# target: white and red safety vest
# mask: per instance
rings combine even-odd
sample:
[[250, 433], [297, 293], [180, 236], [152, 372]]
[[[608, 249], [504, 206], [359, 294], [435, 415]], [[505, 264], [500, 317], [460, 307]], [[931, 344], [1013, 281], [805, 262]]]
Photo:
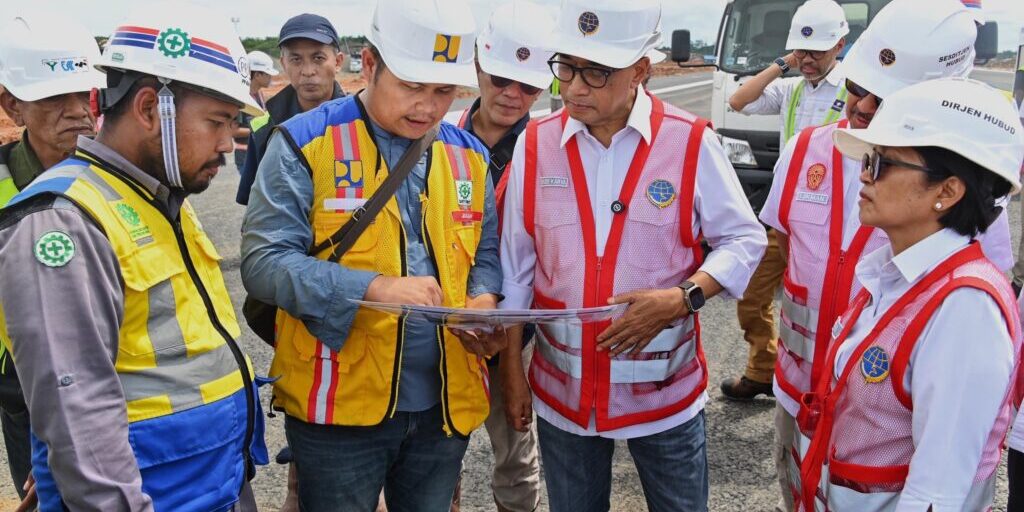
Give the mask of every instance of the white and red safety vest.
[[[560, 141], [568, 116], [564, 111], [530, 122], [526, 130], [523, 210], [525, 229], [534, 238], [537, 255], [534, 282], [534, 307], [551, 309], [605, 306], [611, 296], [639, 289], [673, 287], [690, 277], [701, 264], [700, 232], [694, 233], [694, 192], [701, 141], [709, 122], [652, 97], [651, 136], [649, 144], [641, 138], [624, 182], [603, 254], [598, 256], [594, 217], [577, 140], [574, 136], [562, 148]], [[596, 350], [596, 339], [609, 322], [539, 327], [536, 351], [528, 374], [535, 396], [567, 419], [587, 429], [593, 411], [599, 432], [660, 420], [682, 411], [702, 395], [707, 385], [707, 368], [700, 341], [700, 325], [696, 314], [662, 330], [638, 355], [624, 353], [614, 358]]]
[[[848, 121], [844, 120], [838, 123], [805, 129], [800, 134], [790, 163], [779, 206], [779, 222], [788, 234], [788, 260], [783, 282], [784, 291], [781, 303], [780, 341], [775, 369], [775, 379], [778, 386], [793, 402], [800, 403], [801, 395], [809, 391], [824, 367], [821, 363], [828, 346], [829, 329], [834, 321], [846, 308], [859, 286], [854, 277], [855, 267], [861, 256], [887, 243], [888, 239], [882, 230], [860, 225], [856, 220], [844, 223], [844, 212], [856, 208], [856, 204], [844, 204], [843, 157], [832, 141], [834, 130], [847, 127]], [[858, 226], [848, 248], [843, 248], [845, 226]], [[801, 428], [805, 435], [809, 435], [807, 428]]]
[[[1015, 358], [1019, 358], [1021, 343], [1020, 321], [1011, 289], [1004, 276], [984, 255], [979, 243], [973, 242], [938, 265], [887, 309], [865, 338], [858, 344], [837, 378], [824, 378], [817, 384], [815, 392], [805, 395], [806, 423], [816, 428], [801, 471], [803, 485], [800, 510], [873, 511], [892, 510], [898, 502], [915, 450], [912, 434], [913, 400], [905, 383], [912, 354], [921, 334], [936, 310], [950, 293], [959, 288], [973, 288], [987, 293], [999, 306], [1012, 340]], [[1007, 390], [999, 413], [984, 446], [981, 460], [964, 510], [985, 510], [991, 506], [994, 481], [1004, 439], [1012, 417], [1012, 405], [1017, 398], [1016, 387], [1012, 384]], [[824, 361], [826, 368], [833, 368], [840, 349], [870, 299], [870, 294], [862, 289], [849, 308], [834, 325], [831, 347]], [[1019, 383], [1019, 361], [1013, 370]], [[919, 378], [942, 378], [936, 375]]]

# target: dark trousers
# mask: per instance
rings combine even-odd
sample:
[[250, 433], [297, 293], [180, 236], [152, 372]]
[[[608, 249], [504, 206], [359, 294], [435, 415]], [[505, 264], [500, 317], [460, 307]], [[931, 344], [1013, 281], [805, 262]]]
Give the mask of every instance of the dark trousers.
[[1009, 495], [1007, 509], [1008, 512], [1024, 512], [1024, 453], [1011, 448], [1008, 451], [1008, 467]]
[[31, 470], [31, 450], [29, 412], [23, 407], [13, 412], [0, 408], [0, 424], [2, 428], [9, 468], [14, 487], [20, 497], [24, 499], [25, 493], [23, 487]]

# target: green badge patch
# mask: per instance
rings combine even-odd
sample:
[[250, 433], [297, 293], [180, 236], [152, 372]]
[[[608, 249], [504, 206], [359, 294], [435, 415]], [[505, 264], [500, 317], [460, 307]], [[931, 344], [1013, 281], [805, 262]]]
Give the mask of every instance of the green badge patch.
[[472, 181], [466, 180], [457, 180], [456, 184], [457, 198], [459, 205], [468, 205], [472, 203], [473, 185]]
[[128, 229], [132, 241], [137, 241], [146, 237], [151, 236], [151, 231], [143, 222], [138, 212], [129, 204], [122, 202], [118, 202], [114, 207], [117, 212]]
[[37, 241], [34, 247], [34, 253], [37, 260], [49, 267], [60, 267], [64, 266], [74, 257], [76, 250], [73, 240], [65, 233], [58, 231], [51, 231], [42, 235]]

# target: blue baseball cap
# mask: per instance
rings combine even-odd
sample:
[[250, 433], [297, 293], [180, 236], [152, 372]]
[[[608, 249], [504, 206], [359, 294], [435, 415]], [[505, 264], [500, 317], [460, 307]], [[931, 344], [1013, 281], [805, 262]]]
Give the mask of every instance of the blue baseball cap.
[[339, 39], [337, 32], [329, 20], [319, 15], [304, 13], [291, 18], [282, 26], [279, 35], [279, 46], [290, 40], [299, 38], [308, 39], [340, 48]]

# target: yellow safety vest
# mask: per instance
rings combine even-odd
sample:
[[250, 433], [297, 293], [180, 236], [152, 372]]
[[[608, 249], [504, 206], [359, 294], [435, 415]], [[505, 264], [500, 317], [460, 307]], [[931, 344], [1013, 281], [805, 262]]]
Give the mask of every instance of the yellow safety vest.
[[[310, 423], [355, 426], [373, 426], [396, 414], [405, 322], [393, 315], [361, 308], [356, 314], [348, 337], [338, 353], [329, 349], [308, 332], [302, 321], [279, 309], [276, 321], [277, 339], [270, 376], [279, 378], [275, 384], [275, 398], [288, 414]], [[445, 122], [429, 153], [427, 187], [420, 199], [423, 204], [423, 230], [428, 251], [437, 269], [446, 307], [465, 306], [467, 282], [481, 232], [481, 219], [465, 220], [483, 212], [487, 165], [483, 148], [475, 138]], [[312, 168], [314, 201], [309, 219], [318, 245], [350, 219], [358, 198], [369, 198], [388, 175], [387, 163], [380, 157], [354, 97], [330, 103], [285, 123], [282, 128], [292, 139]], [[467, 435], [484, 421], [489, 409], [486, 382], [486, 362], [465, 350], [460, 341], [446, 330], [439, 327], [437, 337], [441, 355], [443, 430]], [[406, 276], [405, 235], [397, 199], [393, 197], [339, 263], [349, 269], [370, 270], [386, 276]], [[331, 255], [329, 250], [315, 256], [325, 260]]]
[[[235, 499], [244, 474], [243, 441], [252, 437], [256, 419], [251, 364], [233, 341], [241, 334], [219, 266], [220, 257], [187, 200], [182, 206], [179, 225], [174, 224], [156, 207], [154, 198], [129, 178], [104, 169], [80, 153], [46, 172], [11, 201], [11, 206], [39, 194], [56, 194], [73, 201], [102, 227], [118, 260], [124, 284], [123, 320], [120, 328], [115, 368], [125, 395], [129, 435], [143, 479], [143, 488], [159, 507], [205, 509]], [[44, 462], [32, 469], [39, 482], [52, 479]], [[47, 495], [45, 501], [54, 502], [59, 496]], [[3, 335], [4, 343], [20, 343]], [[197, 482], [196, 475], [201, 471], [207, 474]]]

